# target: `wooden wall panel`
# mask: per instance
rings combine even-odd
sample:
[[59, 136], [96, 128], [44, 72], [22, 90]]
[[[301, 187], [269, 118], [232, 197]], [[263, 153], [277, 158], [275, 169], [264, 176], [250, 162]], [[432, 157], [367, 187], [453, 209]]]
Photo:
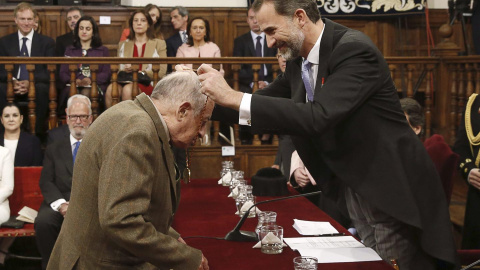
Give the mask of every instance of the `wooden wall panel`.
[[[346, 26], [366, 33], [383, 53], [387, 56], [427, 56], [427, 41], [425, 16], [416, 16], [379, 18], [340, 19], [333, 18], [333, 20]], [[220, 46], [223, 56], [232, 56], [234, 38], [249, 31], [246, 21], [246, 8], [189, 8], [190, 18], [201, 16], [209, 20], [211, 25], [211, 39]], [[91, 15], [98, 20], [98, 16], [111, 16], [112, 25], [100, 25], [102, 38], [105, 44], [111, 51], [111, 55], [116, 55], [116, 50], [122, 29], [127, 27], [129, 16], [135, 8], [116, 6], [83, 6], [84, 13]], [[54, 38], [69, 31], [65, 21], [65, 13], [69, 6], [38, 6], [44, 31], [43, 33]], [[430, 10], [430, 25], [435, 44], [441, 41], [438, 31], [439, 27], [448, 21], [448, 12], [444, 10]], [[0, 7], [0, 36], [17, 30], [14, 26], [12, 13], [14, 5]], [[162, 28], [166, 39], [174, 33], [170, 21], [170, 8], [162, 8]], [[464, 48], [460, 22], [455, 22], [452, 41]], [[467, 20], [467, 40], [471, 45], [471, 26]]]

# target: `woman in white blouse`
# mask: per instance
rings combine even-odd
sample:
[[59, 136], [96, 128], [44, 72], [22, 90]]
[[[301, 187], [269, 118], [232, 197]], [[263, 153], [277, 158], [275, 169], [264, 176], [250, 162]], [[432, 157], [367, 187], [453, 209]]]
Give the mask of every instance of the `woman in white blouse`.
[[14, 183], [14, 171], [13, 160], [12, 156], [10, 152], [7, 148], [0, 146], [0, 224], [6, 222], [10, 217], [10, 211], [8, 197], [13, 193]]

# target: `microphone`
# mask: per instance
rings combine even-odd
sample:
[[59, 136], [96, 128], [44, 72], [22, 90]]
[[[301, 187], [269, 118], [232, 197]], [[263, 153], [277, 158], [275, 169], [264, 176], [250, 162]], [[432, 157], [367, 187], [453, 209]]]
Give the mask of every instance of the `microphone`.
[[267, 203], [273, 202], [290, 199], [300, 197], [306, 197], [319, 194], [323, 191], [316, 191], [313, 192], [284, 197], [269, 200], [258, 202], [252, 205], [244, 214], [241, 218], [236, 227], [225, 236], [225, 240], [229, 241], [244, 242], [254, 242], [258, 241], [257, 234], [254, 232], [245, 231], [241, 231], [240, 229], [247, 218], [251, 209], [259, 205]]

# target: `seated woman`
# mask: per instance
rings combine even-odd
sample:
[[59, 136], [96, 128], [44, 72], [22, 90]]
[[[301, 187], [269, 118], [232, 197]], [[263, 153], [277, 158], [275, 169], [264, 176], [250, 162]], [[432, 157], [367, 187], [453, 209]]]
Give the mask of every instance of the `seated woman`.
[[[130, 29], [130, 34], [128, 39], [119, 43], [118, 56], [121, 57], [166, 57], [166, 41], [155, 38], [152, 26], [153, 22], [148, 13], [143, 10], [137, 10], [132, 15], [129, 21]], [[140, 90], [148, 95], [150, 95], [153, 89], [153, 77], [152, 64], [141, 64], [139, 67], [139, 78], [141, 72], [143, 76], [147, 75], [150, 80], [150, 84], [145, 85], [140, 82], [138, 84]], [[120, 77], [119, 80], [118, 89], [121, 100], [132, 100], [133, 84], [130, 80], [131, 78], [127, 81], [121, 82]], [[122, 71], [124, 75], [132, 76], [131, 75], [133, 71], [131, 64], [121, 64], [119, 75]], [[112, 104], [112, 84], [110, 84], [107, 89], [106, 96], [106, 103], [108, 109]], [[166, 64], [161, 64], [158, 74], [160, 79], [166, 74], [167, 66]]]
[[[144, 9], [150, 16], [153, 22], [154, 34], [156, 38], [164, 40], [164, 37], [161, 31], [161, 26], [162, 14], [160, 8], [156, 5], [150, 3], [150, 4], [146, 5]], [[130, 28], [125, 28], [122, 33], [120, 40], [120, 42], [126, 40], [128, 37], [130, 33]]]
[[[220, 48], [214, 43], [210, 41], [210, 29], [208, 20], [201, 17], [194, 18], [188, 23], [187, 27], [188, 41], [182, 45], [178, 48], [176, 57], [221, 57]], [[220, 65], [220, 72], [224, 75], [224, 71], [222, 65]], [[185, 64], [191, 68], [192, 68], [192, 64]]]
[[[83, 16], [78, 21], [74, 29], [73, 45], [66, 47], [65, 56], [70, 57], [109, 57], [109, 49], [102, 45], [98, 27], [94, 19], [90, 16]], [[76, 84], [78, 92], [79, 93], [90, 97], [91, 85], [91, 73], [89, 65], [79, 64], [76, 74]], [[62, 64], [60, 70], [60, 78], [63, 83], [67, 85], [59, 95], [59, 111], [64, 111], [70, 91], [70, 73], [68, 64]], [[103, 96], [110, 81], [111, 72], [110, 65], [106, 64], [98, 65], [97, 75], [96, 78], [99, 95], [101, 97]]]
[[28, 133], [21, 131], [20, 127], [23, 121], [23, 117], [20, 113], [20, 110], [18, 106], [12, 103], [8, 103], [2, 111], [1, 120], [5, 130], [4, 134], [0, 134], [0, 145], [10, 150], [10, 152], [14, 161], [14, 166], [42, 166], [43, 156], [40, 141], [37, 137]]

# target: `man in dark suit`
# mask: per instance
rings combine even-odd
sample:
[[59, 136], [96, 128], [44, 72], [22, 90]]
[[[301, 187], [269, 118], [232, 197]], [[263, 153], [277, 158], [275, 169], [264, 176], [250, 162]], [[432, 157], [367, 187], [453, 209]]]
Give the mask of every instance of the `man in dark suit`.
[[[252, 8], [249, 8], [247, 14], [247, 22], [250, 28], [250, 31], [238, 37], [234, 41], [233, 56], [238, 57], [274, 57], [276, 54], [276, 49], [268, 47], [265, 41], [265, 34], [261, 31], [256, 19], [255, 14]], [[246, 93], [252, 93], [253, 83], [253, 72], [251, 64], [242, 64], [239, 74], [239, 81], [240, 91]], [[261, 89], [268, 85], [268, 83], [272, 81], [272, 64], [262, 65], [259, 74], [258, 88]], [[240, 138], [243, 144], [251, 144], [252, 136], [250, 132], [250, 128], [246, 126], [240, 126]], [[264, 134], [265, 137], [261, 140], [268, 140], [270, 134]]]
[[69, 136], [61, 136], [47, 147], [44, 160], [43, 168], [39, 184], [44, 198], [34, 225], [36, 234], [36, 242], [42, 258], [42, 268], [46, 268], [51, 253], [63, 223], [64, 217], [67, 212], [69, 204], [72, 182], [73, 167], [75, 159], [76, 153], [86, 131], [92, 122], [93, 118], [91, 112], [90, 101], [87, 96], [79, 95], [75, 95], [69, 98], [66, 111], [67, 119], [66, 119], [70, 132]]
[[133, 101], [125, 101], [111, 108], [98, 117], [87, 133], [79, 150], [74, 172], [71, 200], [65, 220], [48, 265], [48, 269], [161, 269], [208, 270], [208, 264], [201, 251], [186, 245], [179, 235], [171, 226], [172, 221], [178, 205], [180, 184], [176, 170], [171, 145], [181, 148], [186, 148], [194, 144], [197, 137], [205, 134], [205, 126], [215, 105], [199, 92], [200, 84], [196, 74], [192, 72], [176, 72], [165, 77], [157, 84], [150, 97], [142, 93]]
[[63, 56], [65, 55], [65, 51], [68, 46], [73, 45], [73, 32], [77, 22], [83, 15], [83, 12], [79, 7], [75, 7], [75, 6], [68, 9], [66, 15], [66, 21], [70, 31], [64, 34], [59, 36], [56, 38], [55, 55], [58, 56]]
[[[188, 37], [186, 29], [187, 27], [189, 15], [188, 10], [184, 7], [180, 6], [176, 6], [171, 9], [170, 14], [171, 22], [173, 27], [177, 32], [170, 37], [166, 40], [167, 52], [167, 57], [176, 57], [177, 50], [182, 44], [186, 42]], [[168, 70], [171, 71], [171, 68]]]
[[374, 248], [384, 260], [397, 259], [400, 269], [436, 269], [440, 260], [445, 268], [453, 268], [456, 261], [456, 255], [447, 205], [443, 189], [435, 167], [422, 144], [406, 121], [386, 62], [380, 52], [366, 35], [333, 22], [327, 19], [321, 20], [315, 1], [307, 0], [256, 0], [253, 6], [261, 29], [265, 32], [269, 47], [278, 47], [280, 52], [288, 61], [285, 73], [265, 88], [252, 95], [233, 91], [218, 72], [204, 64], [199, 70], [203, 92], [220, 105], [240, 111], [240, 124], [251, 125], [254, 131], [266, 131], [290, 134], [295, 147], [306, 167], [321, 188], [343, 183], [345, 187], [344, 191], [324, 192], [335, 200], [344, 196], [350, 217], [365, 245]]
[[[33, 30], [34, 20], [34, 8], [29, 4], [24, 2], [17, 5], [14, 11], [15, 22], [19, 31], [0, 38], [0, 56], [32, 56], [30, 57], [54, 56], [54, 40], [48, 37], [38, 34]], [[35, 132], [41, 137], [46, 133], [46, 122], [48, 111], [48, 107], [49, 73], [45, 64], [36, 64], [34, 73], [35, 87], [36, 121]], [[13, 74], [14, 80], [13, 85], [16, 101], [27, 101], [27, 96], [29, 89], [29, 75], [25, 64], [14, 66]], [[0, 65], [0, 108], [4, 107], [6, 103], [7, 75], [4, 65]]]

